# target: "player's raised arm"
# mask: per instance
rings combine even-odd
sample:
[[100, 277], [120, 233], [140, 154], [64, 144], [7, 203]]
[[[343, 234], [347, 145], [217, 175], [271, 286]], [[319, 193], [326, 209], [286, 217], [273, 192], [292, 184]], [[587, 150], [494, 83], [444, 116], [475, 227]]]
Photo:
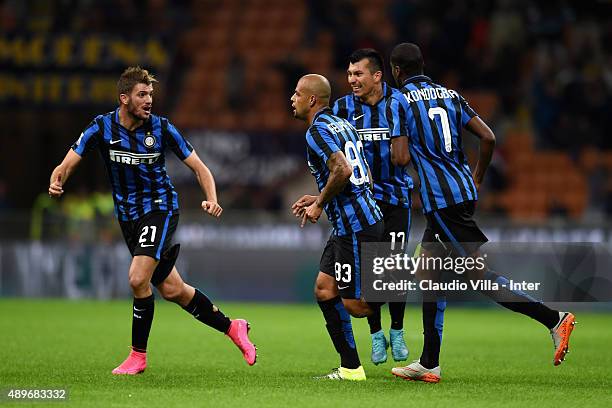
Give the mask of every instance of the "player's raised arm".
[[63, 186], [75, 169], [81, 160], [81, 157], [71, 149], [70, 149], [61, 163], [53, 171], [50, 178], [49, 195], [52, 197], [60, 197], [63, 193]]
[[480, 139], [479, 158], [473, 173], [473, 176], [477, 189], [479, 188], [492, 157], [496, 141], [495, 136], [493, 132], [484, 121], [483, 121], [477, 116], [475, 116], [469, 120], [465, 126], [468, 130]]
[[213, 175], [207, 166], [202, 161], [194, 150], [183, 162], [193, 171], [204, 194], [205, 200], [201, 202], [202, 209], [211, 215], [218, 218], [221, 214], [223, 210], [217, 201], [216, 187]]

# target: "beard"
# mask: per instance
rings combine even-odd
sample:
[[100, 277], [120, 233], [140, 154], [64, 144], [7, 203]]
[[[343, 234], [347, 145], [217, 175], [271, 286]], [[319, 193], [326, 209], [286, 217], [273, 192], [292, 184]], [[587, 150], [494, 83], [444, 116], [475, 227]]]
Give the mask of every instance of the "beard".
[[138, 108], [134, 103], [130, 101], [128, 104], [127, 109], [128, 113], [133, 117], [140, 120], [144, 120], [148, 119], [148, 114], [143, 110]]

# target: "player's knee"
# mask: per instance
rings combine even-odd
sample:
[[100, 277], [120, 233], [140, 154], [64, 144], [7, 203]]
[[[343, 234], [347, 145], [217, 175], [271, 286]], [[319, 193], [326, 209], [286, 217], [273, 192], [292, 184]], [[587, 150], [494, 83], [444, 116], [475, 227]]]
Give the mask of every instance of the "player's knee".
[[330, 282], [326, 280], [320, 279], [316, 279], [314, 291], [315, 297], [318, 301], [322, 301], [331, 299], [337, 295], [337, 291], [334, 284], [336, 282]]
[[182, 289], [183, 284], [179, 285], [163, 285], [159, 287], [162, 297], [166, 300], [171, 302], [178, 303], [181, 301], [183, 293], [183, 287]]
[[329, 290], [320, 285], [316, 284], [315, 283], [314, 294], [317, 301], [322, 301], [327, 300], [329, 299], [331, 294]]
[[149, 285], [149, 281], [144, 277], [137, 274], [130, 274], [129, 279], [129, 284], [130, 286], [133, 291], [138, 291], [144, 289]]
[[359, 318], [363, 318], [371, 315], [372, 311], [366, 302], [356, 301], [354, 302], [344, 302], [345, 308], [352, 317]]

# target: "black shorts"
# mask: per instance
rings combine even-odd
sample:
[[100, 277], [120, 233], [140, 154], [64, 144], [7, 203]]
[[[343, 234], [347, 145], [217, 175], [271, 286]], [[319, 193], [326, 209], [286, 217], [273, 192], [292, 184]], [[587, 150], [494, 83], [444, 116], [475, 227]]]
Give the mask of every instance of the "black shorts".
[[362, 231], [342, 236], [331, 235], [327, 242], [320, 260], [320, 271], [332, 277], [336, 280], [340, 296], [345, 299], [361, 299], [362, 295], [361, 286], [361, 258], [367, 254], [362, 254], [362, 249], [361, 244], [365, 242], [381, 242], [384, 228], [382, 220], [363, 229]]
[[392, 244], [391, 250], [404, 250], [406, 247], [406, 243], [409, 239], [409, 235], [411, 227], [411, 210], [412, 209], [394, 205], [377, 200], [377, 203], [383, 214], [384, 228], [382, 242], [391, 242]]
[[151, 282], [156, 286], [162, 282], [170, 273], [174, 264], [175, 258], [170, 257], [170, 261], [162, 259], [170, 247], [172, 239], [177, 227], [179, 218], [178, 212], [157, 211], [153, 211], [136, 220], [128, 221], [119, 221], [123, 235], [129, 250], [132, 256], [145, 255], [161, 261], [152, 276]]
[[426, 214], [427, 224], [422, 240], [422, 244], [423, 248], [439, 253], [441, 251], [457, 256], [468, 256], [474, 254], [482, 245], [488, 241], [485, 235], [479, 228], [473, 219], [475, 208], [475, 201], [466, 201], [459, 204], [437, 210], [432, 211]]

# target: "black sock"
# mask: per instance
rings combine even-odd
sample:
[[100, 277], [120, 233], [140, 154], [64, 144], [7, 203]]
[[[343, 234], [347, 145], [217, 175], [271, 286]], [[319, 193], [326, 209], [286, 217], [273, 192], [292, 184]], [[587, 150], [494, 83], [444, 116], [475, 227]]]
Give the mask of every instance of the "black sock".
[[372, 314], [367, 317], [368, 324], [370, 329], [370, 334], [372, 334], [382, 330], [381, 319], [381, 305], [384, 303], [376, 304], [369, 303], [370, 307], [372, 310]]
[[391, 319], [391, 329], [398, 330], [404, 329], [403, 328], [404, 315], [406, 303], [404, 302], [391, 302], [387, 305], [389, 306], [389, 311]]
[[[521, 291], [509, 290], [509, 282], [507, 278], [496, 274], [492, 271], [488, 271], [485, 275], [485, 278], [497, 283], [500, 285], [500, 290], [496, 291], [483, 291], [482, 293], [488, 296], [502, 306], [512, 311], [526, 315], [538, 321], [549, 329], [551, 329], [559, 322], [559, 312], [549, 308], [547, 306]], [[507, 286], [501, 287], [501, 283]]]
[[326, 301], [319, 301], [318, 303], [326, 322], [326, 327], [336, 351], [340, 354], [341, 360], [341, 366], [345, 368], [352, 369], [358, 368], [361, 365], [354, 340], [350, 316], [344, 307], [340, 296], [334, 298]]
[[431, 369], [439, 366], [439, 359], [442, 336], [443, 327], [444, 311], [446, 307], [446, 302], [444, 298], [440, 297], [436, 302], [423, 302], [422, 306], [423, 312], [424, 344], [422, 354], [420, 358], [420, 363], [423, 367]]
[[227, 333], [231, 324], [231, 320], [227, 317], [214, 305], [212, 303], [209, 298], [196, 288], [195, 293], [193, 298], [187, 306], [183, 307], [183, 309], [190, 313], [199, 321], [223, 333]]
[[154, 296], [152, 293], [150, 296], [143, 298], [133, 298], [133, 311], [132, 334], [132, 347], [135, 351], [146, 352], [148, 339], [154, 314]]

